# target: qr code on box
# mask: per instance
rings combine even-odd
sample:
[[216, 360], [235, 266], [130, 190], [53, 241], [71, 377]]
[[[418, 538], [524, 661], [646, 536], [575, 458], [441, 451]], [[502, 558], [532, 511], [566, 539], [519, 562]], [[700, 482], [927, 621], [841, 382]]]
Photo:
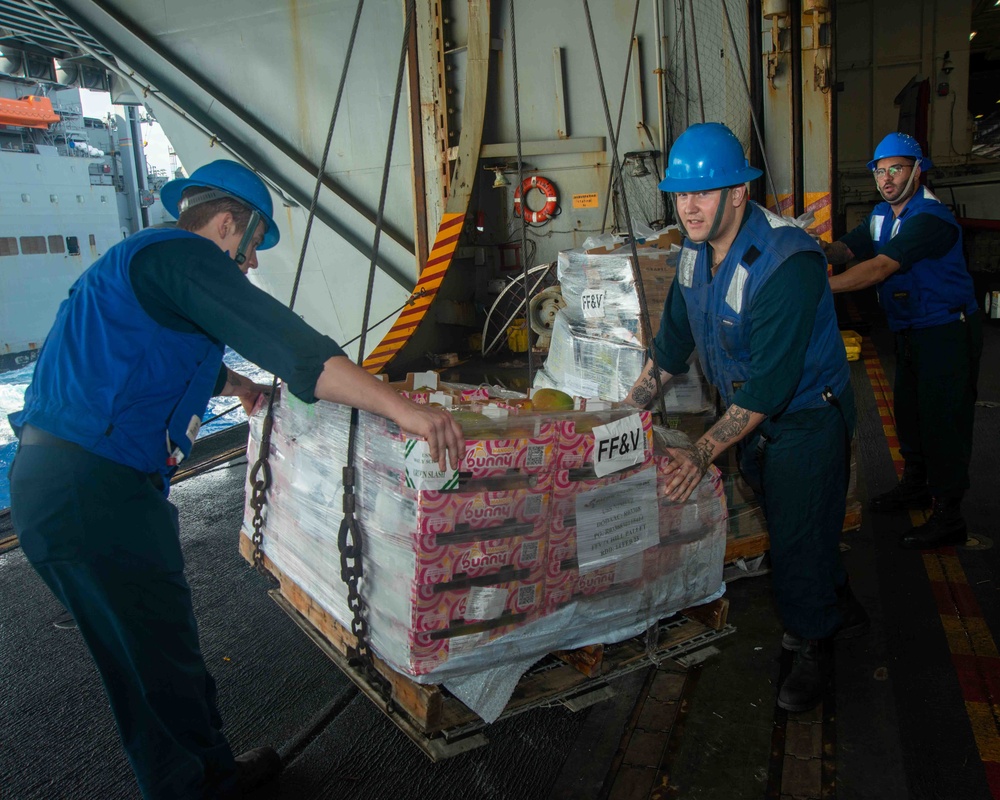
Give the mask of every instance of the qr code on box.
[[535, 468], [543, 466], [544, 462], [545, 447], [540, 445], [528, 445], [526, 449], [526, 467]]
[[543, 494], [533, 494], [525, 497], [524, 512], [526, 517], [536, 516], [540, 514], [542, 510], [542, 504]]
[[517, 607], [522, 608], [535, 605], [537, 593], [537, 588], [534, 584], [528, 586], [523, 586], [518, 589], [517, 602]]
[[538, 560], [539, 542], [535, 541], [530, 542], [525, 542], [522, 546], [521, 554], [523, 563], [530, 563]]

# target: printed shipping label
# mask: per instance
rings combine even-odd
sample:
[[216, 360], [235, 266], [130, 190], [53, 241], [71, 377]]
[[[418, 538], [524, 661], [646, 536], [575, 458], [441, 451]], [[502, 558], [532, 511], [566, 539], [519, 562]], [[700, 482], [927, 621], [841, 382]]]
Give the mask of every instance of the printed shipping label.
[[429, 444], [423, 440], [411, 440], [406, 441], [405, 459], [406, 486], [416, 490], [438, 490], [454, 488], [458, 484], [459, 476], [458, 470], [441, 471], [437, 462], [430, 457]]
[[576, 501], [577, 539], [577, 556], [580, 575], [609, 564], [620, 561], [658, 544], [658, 516], [655, 469], [647, 469], [617, 483], [577, 495]]
[[593, 429], [595, 442], [594, 451], [594, 466], [595, 474], [600, 477], [622, 470], [634, 465], [642, 463], [646, 455], [645, 448], [647, 442], [643, 427], [642, 417], [636, 413]]
[[605, 317], [605, 308], [606, 290], [602, 289], [587, 289], [582, 292], [581, 299], [581, 306], [584, 319], [597, 319]]
[[465, 616], [467, 620], [492, 620], [502, 615], [505, 610], [509, 592], [506, 588], [486, 587], [474, 587], [469, 589], [466, 607]]

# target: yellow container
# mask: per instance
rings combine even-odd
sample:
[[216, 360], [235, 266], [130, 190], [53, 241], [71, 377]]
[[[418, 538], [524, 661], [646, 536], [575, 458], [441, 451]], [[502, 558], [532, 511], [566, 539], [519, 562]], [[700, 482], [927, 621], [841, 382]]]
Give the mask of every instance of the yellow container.
[[515, 318], [507, 330], [507, 337], [508, 345], [511, 351], [517, 353], [527, 352], [528, 348], [528, 344], [529, 340], [526, 320], [523, 318]]
[[855, 361], [859, 359], [861, 354], [862, 338], [859, 334], [851, 330], [844, 330], [840, 332], [844, 343], [848, 361]]

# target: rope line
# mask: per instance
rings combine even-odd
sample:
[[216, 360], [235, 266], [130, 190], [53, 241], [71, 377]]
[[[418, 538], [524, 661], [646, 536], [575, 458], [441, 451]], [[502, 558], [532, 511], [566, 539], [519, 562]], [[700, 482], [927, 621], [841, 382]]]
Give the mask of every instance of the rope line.
[[[635, 45], [635, 35], [639, 8], [641, 0], [636, 0], [629, 40], [629, 46], [619, 107], [616, 129], [616, 137], [620, 136], [625, 101], [632, 60], [631, 56], [632, 50]], [[609, 176], [607, 195], [608, 200], [605, 204], [601, 228], [601, 234], [606, 231], [607, 216], [611, 198], [614, 179], [613, 171]]]
[[[527, 330], [527, 359], [528, 387], [533, 386], [534, 370], [530, 321], [530, 294], [528, 272], [526, 218], [527, 204], [523, 201], [520, 217], [521, 248], [520, 253], [526, 310], [525, 311], [525, 323]], [[518, 186], [523, 186], [524, 179], [523, 174], [522, 141], [520, 122], [519, 95], [514, 0], [510, 0], [509, 5], [511, 37], [511, 52], [513, 83], [515, 129], [518, 170]]]
[[[591, 42], [593, 55], [608, 134], [611, 145], [613, 175], [617, 177], [619, 186], [622, 187], [622, 197], [632, 256], [632, 269], [641, 308], [640, 321], [646, 342], [652, 343], [651, 329], [645, 292], [642, 277], [639, 269], [638, 254], [626, 194], [622, 185], [621, 165], [618, 155], [618, 143], [610, 113], [591, 14], [588, 0], [582, 0]], [[657, 400], [662, 417], [666, 417], [662, 383], [660, 377], [660, 371], [654, 360], [652, 370], [657, 390]]]

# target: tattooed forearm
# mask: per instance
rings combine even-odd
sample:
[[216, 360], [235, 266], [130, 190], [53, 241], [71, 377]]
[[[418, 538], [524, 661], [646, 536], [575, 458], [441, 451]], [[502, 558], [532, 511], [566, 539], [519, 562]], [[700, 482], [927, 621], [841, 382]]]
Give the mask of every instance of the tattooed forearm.
[[644, 408], [649, 404], [653, 397], [655, 392], [655, 381], [653, 375], [649, 374], [645, 379], [641, 379], [633, 388], [632, 393], [632, 399], [634, 404], [640, 408]]
[[697, 465], [702, 473], [706, 472], [714, 459], [714, 448], [711, 442], [702, 439], [693, 446], [690, 451], [692, 459]]
[[741, 438], [751, 418], [751, 412], [737, 406], [730, 406], [724, 415], [711, 429], [710, 434], [718, 443], [727, 445]]

